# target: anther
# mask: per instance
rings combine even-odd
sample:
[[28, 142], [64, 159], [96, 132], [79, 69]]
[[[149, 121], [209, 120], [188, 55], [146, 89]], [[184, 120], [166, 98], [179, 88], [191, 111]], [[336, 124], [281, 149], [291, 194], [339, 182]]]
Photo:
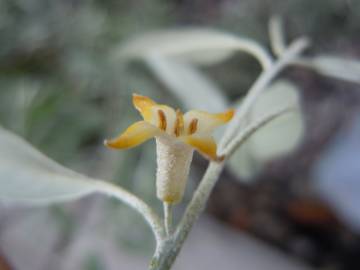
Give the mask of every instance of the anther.
[[158, 110], [157, 113], [158, 111], [159, 121], [159, 126], [158, 124], [159, 129], [163, 130], [164, 131], [165, 131], [167, 127], [167, 123], [166, 116], [163, 110]]
[[174, 128], [174, 133], [176, 137], [178, 137], [180, 136], [182, 132], [184, 127], [184, 123], [183, 116], [180, 110], [178, 108], [176, 111], [176, 118]]
[[193, 118], [189, 125], [188, 131], [189, 135], [190, 135], [194, 134], [197, 130], [198, 123], [198, 119], [194, 118], [194, 120]]

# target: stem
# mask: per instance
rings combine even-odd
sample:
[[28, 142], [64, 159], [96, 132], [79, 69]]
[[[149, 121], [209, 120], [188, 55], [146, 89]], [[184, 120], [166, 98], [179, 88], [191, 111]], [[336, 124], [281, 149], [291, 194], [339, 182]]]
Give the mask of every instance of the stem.
[[165, 237], [165, 232], [164, 227], [160, 219], [153, 209], [143, 201], [133, 194], [119, 187], [108, 182], [98, 181], [96, 184], [98, 192], [114, 197], [119, 200], [123, 202], [134, 209], [142, 215], [151, 228], [153, 232], [156, 240], [158, 247]]
[[274, 65], [270, 69], [264, 70], [252, 86], [249, 91], [234, 118], [229, 124], [221, 141], [219, 147], [219, 149], [223, 150], [229, 142], [238, 131], [238, 127], [245, 117], [262, 92], [266, 89], [269, 84], [274, 78], [277, 75], [289, 64], [293, 61], [293, 59], [305, 49], [309, 45], [309, 41], [305, 38], [299, 38], [290, 45], [289, 47]]
[[286, 49], [285, 35], [284, 34], [283, 28], [283, 24], [281, 19], [280, 16], [272, 16], [269, 22], [269, 29], [270, 43], [273, 51], [275, 55], [280, 56], [283, 54]]
[[172, 231], [172, 224], [173, 214], [172, 216], [173, 205], [170, 203], [165, 202], [163, 203], [164, 211], [164, 220], [165, 230], [168, 237], [171, 235]]

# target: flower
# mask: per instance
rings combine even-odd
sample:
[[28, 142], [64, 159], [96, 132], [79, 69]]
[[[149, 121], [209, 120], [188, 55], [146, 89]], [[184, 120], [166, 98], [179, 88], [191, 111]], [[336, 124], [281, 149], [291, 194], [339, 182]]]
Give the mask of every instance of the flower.
[[133, 105], [141, 114], [144, 120], [136, 122], [126, 129], [121, 135], [114, 139], [105, 141], [105, 145], [111, 148], [120, 149], [126, 149], [134, 147], [154, 137], [156, 138], [157, 148], [157, 194], [158, 198], [167, 203], [176, 203], [181, 200], [186, 184], [194, 149], [202, 155], [207, 158], [214, 161], [220, 161], [224, 158], [218, 156], [216, 143], [211, 134], [215, 128], [226, 123], [231, 120], [234, 114], [234, 110], [229, 110], [223, 113], [213, 114], [196, 110], [192, 110], [184, 114], [180, 110], [176, 110], [166, 105], [158, 104], [149, 98], [141, 95], [133, 94]]

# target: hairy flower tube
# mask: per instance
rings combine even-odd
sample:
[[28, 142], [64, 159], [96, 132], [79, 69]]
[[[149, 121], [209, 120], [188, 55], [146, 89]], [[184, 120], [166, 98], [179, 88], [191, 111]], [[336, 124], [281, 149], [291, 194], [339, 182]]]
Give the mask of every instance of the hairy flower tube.
[[179, 203], [183, 196], [186, 185], [194, 149], [208, 159], [216, 161], [220, 161], [224, 158], [217, 155], [217, 145], [211, 134], [215, 128], [226, 123], [231, 120], [234, 114], [234, 110], [229, 110], [223, 113], [213, 114], [196, 110], [192, 110], [184, 114], [179, 110], [175, 110], [168, 106], [162, 104], [158, 104], [149, 98], [144, 96], [133, 94], [133, 105], [141, 114], [144, 120], [136, 122], [126, 129], [121, 135], [114, 139], [105, 141], [105, 145], [111, 148], [120, 149], [127, 149], [138, 145], [153, 137], [156, 139], [157, 153], [157, 173], [156, 177], [157, 197], [164, 202], [171, 204]]

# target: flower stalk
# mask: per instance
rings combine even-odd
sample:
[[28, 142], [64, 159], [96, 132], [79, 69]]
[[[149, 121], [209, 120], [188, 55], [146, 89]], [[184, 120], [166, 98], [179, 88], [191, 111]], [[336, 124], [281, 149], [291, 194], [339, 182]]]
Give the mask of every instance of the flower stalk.
[[165, 202], [163, 203], [164, 213], [164, 223], [166, 234], [169, 238], [171, 236], [172, 232], [173, 212], [172, 214], [173, 208], [173, 204]]

